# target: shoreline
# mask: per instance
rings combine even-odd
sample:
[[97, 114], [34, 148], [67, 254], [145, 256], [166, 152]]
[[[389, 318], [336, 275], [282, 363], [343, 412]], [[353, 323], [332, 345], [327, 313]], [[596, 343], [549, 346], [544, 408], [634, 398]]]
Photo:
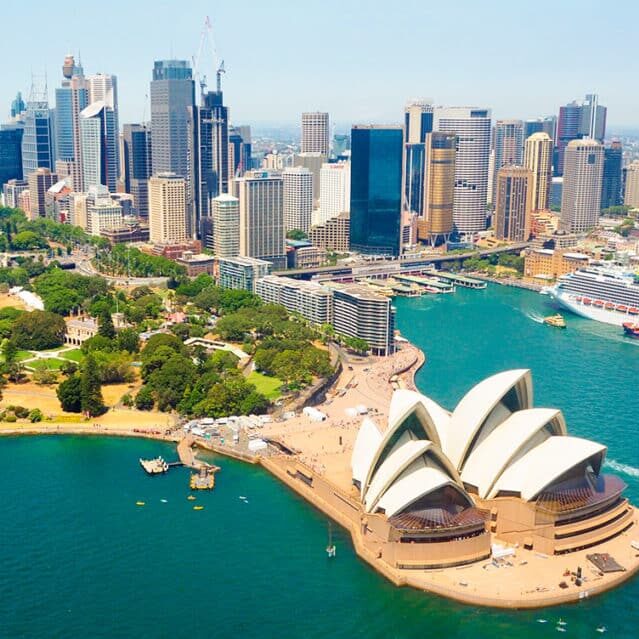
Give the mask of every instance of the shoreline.
[[[260, 466], [349, 533], [357, 556], [396, 586], [407, 586], [473, 606], [507, 609], [535, 609], [577, 602], [616, 588], [639, 571], [639, 561], [631, 559], [629, 553], [621, 553], [621, 542], [630, 542], [628, 530], [603, 547], [614, 546], [614, 555], [631, 567], [624, 572], [592, 577], [581, 588], [572, 584], [565, 590], [556, 590], [557, 578], [547, 581], [543, 587], [534, 584], [540, 580], [527, 571], [527, 564], [535, 565], [535, 570], [554, 571], [576, 564], [590, 567], [584, 550], [560, 556], [540, 557], [538, 553], [517, 548], [517, 565], [507, 568], [507, 574], [492, 575], [487, 588], [481, 584], [491, 560], [478, 561], [473, 564], [440, 569], [425, 569], [415, 570], [395, 567], [382, 558], [380, 549], [365, 531], [366, 519], [359, 502], [352, 494], [349, 476], [336, 474], [333, 456], [343, 464], [347, 446], [339, 450], [328, 450], [328, 439], [306, 442], [315, 436], [319, 437], [330, 429], [334, 441], [336, 428], [342, 429], [345, 439], [358, 428], [361, 418], [337, 421], [342, 406], [335, 407], [345, 391], [339, 387], [347, 381], [345, 389], [354, 389], [369, 402], [383, 406], [395, 386], [415, 389], [415, 376], [426, 360], [425, 353], [408, 342], [403, 348], [403, 356], [396, 363], [387, 358], [369, 359], [363, 362], [344, 361], [342, 374], [327, 391], [327, 400], [318, 406], [328, 412], [333, 409], [337, 412], [321, 425], [311, 425], [301, 420], [270, 425], [269, 438], [284, 442], [294, 450], [295, 454], [252, 455], [233, 447], [198, 438], [193, 442], [201, 449], [240, 461]], [[43, 435], [109, 436], [148, 439], [176, 444], [181, 438], [181, 431], [158, 432], [104, 425], [39, 423], [20, 426], [13, 424], [0, 425], [0, 436]], [[320, 455], [305, 454], [298, 445], [301, 441], [317, 450], [322, 442]], [[631, 531], [635, 532], [639, 523], [637, 510], [633, 509]], [[356, 378], [358, 365], [363, 373], [363, 379]], [[377, 367], [383, 370], [376, 375], [372, 373]], [[329, 400], [328, 395], [331, 390], [335, 393]]]

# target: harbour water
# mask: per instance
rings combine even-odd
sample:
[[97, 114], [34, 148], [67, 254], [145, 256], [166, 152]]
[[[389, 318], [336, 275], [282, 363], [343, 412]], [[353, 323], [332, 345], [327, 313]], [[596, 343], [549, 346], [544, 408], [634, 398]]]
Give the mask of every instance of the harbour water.
[[[495, 611], [464, 606], [430, 595], [392, 586], [356, 557], [346, 534], [336, 526], [332, 529], [338, 557], [326, 559], [327, 519], [261, 469], [225, 459], [215, 459], [222, 468], [214, 492], [198, 494], [196, 502], [187, 501], [188, 472], [180, 468], [160, 477], [146, 477], [139, 467], [137, 458], [161, 455], [170, 462], [176, 455], [173, 448], [156, 442], [94, 438], [0, 438], [0, 566], [0, 637], [288, 637], [447, 638], [548, 637], [557, 634], [557, 620], [563, 619], [567, 636], [596, 637], [596, 627], [605, 626], [609, 637], [636, 638], [639, 625], [639, 578], [606, 595], [575, 605], [536, 611]], [[536, 405], [562, 408], [571, 433], [607, 442], [609, 466], [628, 483], [628, 496], [639, 504], [639, 395], [635, 390], [639, 369], [639, 343], [624, 339], [615, 328], [567, 316], [568, 329], [556, 330], [534, 320], [551, 311], [543, 297], [524, 291], [490, 286], [484, 291], [459, 290], [456, 294], [396, 300], [398, 328], [427, 352], [428, 362], [418, 376], [419, 389], [451, 408], [468, 388], [485, 376], [508, 367], [531, 367], [534, 376]]]

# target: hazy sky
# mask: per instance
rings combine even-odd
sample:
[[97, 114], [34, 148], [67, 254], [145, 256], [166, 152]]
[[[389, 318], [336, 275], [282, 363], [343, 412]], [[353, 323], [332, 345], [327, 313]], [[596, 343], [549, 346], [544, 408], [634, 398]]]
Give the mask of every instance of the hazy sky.
[[[0, 113], [2, 121], [17, 90], [28, 96], [32, 73], [42, 75], [46, 70], [51, 101], [61, 78], [60, 66], [66, 53], [81, 51], [85, 73], [103, 72], [117, 74], [119, 83], [120, 122], [139, 121], [150, 114], [145, 104], [154, 59], [174, 57], [190, 60], [197, 53], [204, 16], [211, 15], [218, 52], [226, 62], [225, 95], [234, 123], [297, 122], [303, 110], [327, 110], [336, 122], [399, 122], [404, 103], [411, 97], [431, 97], [437, 104], [490, 106], [494, 118], [523, 118], [558, 113], [558, 106], [596, 90], [612, 125], [639, 126], [639, 65], [634, 49], [639, 21], [639, 3], [633, 0], [538, 0], [534, 2], [481, 0], [280, 0], [208, 2], [201, 0], [108, 0], [68, 4], [36, 0], [2, 3]], [[213, 81], [213, 62], [208, 54], [202, 58], [202, 70]]]

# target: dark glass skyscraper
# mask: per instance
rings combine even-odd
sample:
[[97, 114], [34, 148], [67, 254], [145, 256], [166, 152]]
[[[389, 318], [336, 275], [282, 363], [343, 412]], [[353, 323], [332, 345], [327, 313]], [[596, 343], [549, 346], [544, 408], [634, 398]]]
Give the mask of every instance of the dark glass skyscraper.
[[38, 168], [53, 169], [52, 144], [52, 134], [50, 114], [48, 103], [44, 95], [28, 101], [25, 118], [24, 133], [22, 139], [22, 156], [23, 174], [25, 178]]
[[229, 131], [229, 145], [232, 155], [232, 163], [230, 160], [230, 168], [231, 174], [228, 178], [231, 179], [236, 176], [241, 177], [246, 171], [251, 170], [252, 166], [251, 158], [252, 148], [250, 130], [250, 126], [244, 126], [240, 127], [231, 127]]
[[145, 124], [124, 124], [123, 129], [123, 139], [124, 183], [125, 191], [133, 196], [135, 209], [138, 215], [143, 218], [148, 219], [148, 181], [151, 176], [151, 129]]
[[424, 196], [425, 162], [425, 142], [427, 134], [433, 131], [433, 108], [431, 104], [425, 101], [416, 101], [407, 105], [405, 109], [405, 162], [404, 207], [411, 212], [421, 216], [423, 212]]
[[10, 180], [15, 179], [21, 180], [23, 176], [22, 163], [22, 146], [23, 128], [22, 124], [9, 124], [0, 126], [0, 187]]
[[392, 127], [371, 125], [359, 125], [353, 127], [351, 134], [352, 155], [351, 172], [351, 198], [350, 243], [352, 249], [370, 254], [398, 255], [400, 251], [401, 228], [402, 172], [403, 131], [401, 126]]
[[622, 205], [622, 183], [623, 151], [622, 146], [620, 141], [614, 140], [609, 147], [606, 147], [604, 151], [604, 162], [602, 186], [601, 209]]

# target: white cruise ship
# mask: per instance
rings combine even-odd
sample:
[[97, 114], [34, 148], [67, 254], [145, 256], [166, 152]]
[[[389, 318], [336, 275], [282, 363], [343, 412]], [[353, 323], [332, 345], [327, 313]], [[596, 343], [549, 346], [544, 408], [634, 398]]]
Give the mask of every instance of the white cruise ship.
[[639, 321], [639, 282], [633, 273], [609, 267], [589, 267], [560, 277], [556, 285], [548, 290], [549, 295], [564, 308], [578, 315], [601, 322], [621, 326], [624, 322]]

